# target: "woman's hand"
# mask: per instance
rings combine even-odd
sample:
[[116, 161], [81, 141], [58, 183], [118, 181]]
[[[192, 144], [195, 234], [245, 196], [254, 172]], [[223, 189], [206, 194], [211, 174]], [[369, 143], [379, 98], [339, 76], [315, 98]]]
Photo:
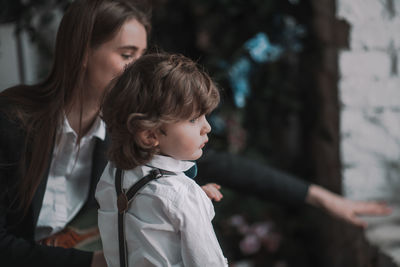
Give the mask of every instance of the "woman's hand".
[[220, 191], [221, 186], [217, 184], [213, 183], [209, 183], [202, 186], [201, 186], [203, 190], [211, 200], [220, 201], [223, 197], [222, 193]]
[[91, 266], [92, 267], [107, 267], [107, 265], [106, 261], [104, 257], [103, 251], [95, 251], [93, 255]]
[[306, 198], [306, 202], [316, 207], [319, 207], [325, 210], [329, 213], [334, 216], [350, 223], [356, 226], [366, 228], [368, 223], [358, 217], [360, 215], [374, 215], [379, 216], [392, 214], [391, 213], [393, 210], [384, 203], [377, 202], [371, 201], [355, 201], [347, 199], [339, 195], [333, 193], [319, 186], [315, 185], [311, 185], [308, 194]]

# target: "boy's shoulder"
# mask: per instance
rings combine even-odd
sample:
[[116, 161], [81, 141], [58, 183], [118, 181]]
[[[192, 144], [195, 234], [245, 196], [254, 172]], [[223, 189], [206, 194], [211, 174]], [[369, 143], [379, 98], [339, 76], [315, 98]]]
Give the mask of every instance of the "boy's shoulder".
[[163, 196], [168, 198], [172, 200], [185, 197], [189, 194], [192, 194], [198, 190], [202, 190], [201, 189], [194, 180], [188, 177], [182, 173], [176, 173], [175, 175], [167, 176], [162, 177], [154, 181], [149, 184], [149, 188], [153, 189], [155, 194], [159, 196]]
[[192, 179], [182, 174], [160, 178], [149, 185], [148, 190], [150, 190], [153, 186], [152, 197], [161, 201], [163, 207], [176, 217], [183, 217], [188, 214], [194, 215], [193, 211], [205, 210], [211, 219], [214, 215], [214, 209], [211, 201], [199, 185]]
[[202, 203], [207, 202], [208, 198], [204, 192], [198, 184], [192, 179], [188, 177], [183, 173], [178, 173], [175, 175], [169, 176], [165, 176], [158, 179], [149, 183], [143, 191], [142, 194], [150, 194], [164, 202], [168, 202], [172, 206], [179, 207], [189, 202], [197, 202]]

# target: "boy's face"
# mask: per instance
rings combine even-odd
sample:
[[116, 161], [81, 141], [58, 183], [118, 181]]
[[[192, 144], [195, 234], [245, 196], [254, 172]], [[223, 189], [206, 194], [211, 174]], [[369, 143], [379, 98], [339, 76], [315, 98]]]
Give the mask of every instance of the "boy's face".
[[164, 131], [156, 133], [161, 154], [173, 157], [173, 158], [181, 160], [195, 160], [201, 157], [202, 153], [202, 149], [208, 140], [207, 133], [211, 132], [211, 127], [207, 121], [204, 114], [200, 117], [193, 119], [165, 125], [162, 129]]

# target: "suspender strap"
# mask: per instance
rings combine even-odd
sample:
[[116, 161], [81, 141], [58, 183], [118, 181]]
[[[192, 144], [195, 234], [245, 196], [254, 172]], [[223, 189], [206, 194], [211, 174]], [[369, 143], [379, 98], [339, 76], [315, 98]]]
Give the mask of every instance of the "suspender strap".
[[[117, 204], [119, 212], [118, 213], [118, 231], [119, 251], [119, 255], [120, 267], [127, 267], [128, 265], [126, 258], [127, 251], [126, 250], [126, 243], [124, 229], [124, 215], [125, 211], [121, 212], [122, 209], [126, 210], [128, 202], [126, 196], [122, 190], [122, 172], [121, 168], [116, 170], [115, 181], [116, 179], [115, 184], [117, 196]], [[125, 207], [120, 206], [125, 204]]]
[[120, 267], [128, 267], [127, 254], [127, 249], [124, 228], [124, 216], [130, 202], [139, 190], [152, 180], [157, 179], [165, 175], [173, 175], [176, 173], [168, 171], [159, 169], [154, 169], [146, 176], [142, 178], [136, 183], [129, 188], [126, 192], [122, 189], [123, 183], [123, 171], [120, 169], [116, 169], [115, 180], [115, 187], [117, 195], [118, 219], [118, 233], [119, 249]]
[[139, 180], [139, 181], [129, 188], [126, 194], [128, 201], [130, 201], [140, 189], [146, 185], [146, 184], [155, 179], [157, 179], [163, 176], [164, 175], [174, 175], [175, 173], [169, 171], [158, 169], [153, 169], [150, 173], [150, 174], [146, 176]]

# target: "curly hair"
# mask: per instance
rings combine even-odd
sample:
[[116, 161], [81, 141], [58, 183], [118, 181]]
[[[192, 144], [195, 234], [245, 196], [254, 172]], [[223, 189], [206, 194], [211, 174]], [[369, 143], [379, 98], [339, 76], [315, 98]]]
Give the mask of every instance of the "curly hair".
[[111, 137], [111, 146], [108, 152], [109, 160], [122, 169], [132, 169], [149, 161], [157, 151], [157, 147], [143, 143], [139, 137], [139, 133], [143, 131], [160, 129], [162, 125], [193, 118], [204, 114], [208, 114], [218, 105], [220, 97], [218, 89], [207, 73], [199, 68], [197, 64], [186, 57], [176, 54], [157, 53], [145, 55], [127, 67], [121, 76], [111, 82], [103, 101], [102, 110], [102, 117], [106, 124], [108, 132]]

